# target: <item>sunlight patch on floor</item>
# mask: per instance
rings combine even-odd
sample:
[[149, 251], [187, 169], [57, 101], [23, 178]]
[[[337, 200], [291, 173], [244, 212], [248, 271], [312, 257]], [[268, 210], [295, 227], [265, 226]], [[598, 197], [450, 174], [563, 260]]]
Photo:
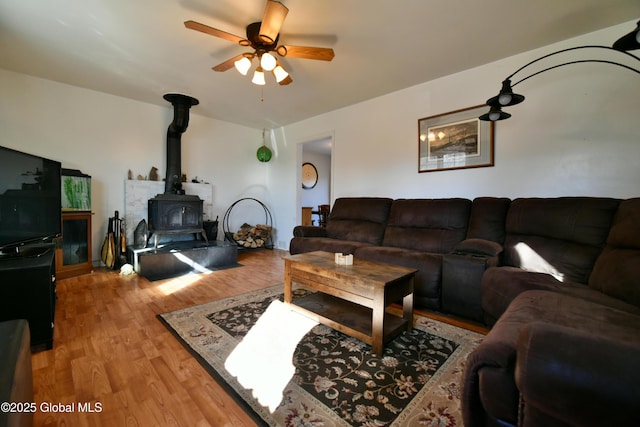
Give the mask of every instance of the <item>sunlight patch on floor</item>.
[[198, 281], [202, 279], [201, 275], [196, 273], [191, 272], [183, 275], [172, 279], [167, 282], [162, 284], [157, 288], [166, 296], [167, 296], [186, 288], [192, 285]]
[[243, 339], [235, 348], [225, 362], [225, 367], [232, 375], [236, 376], [239, 382], [244, 388], [253, 390], [253, 396], [273, 413], [282, 400], [284, 389], [295, 372], [295, 368], [292, 362], [294, 352], [298, 343], [306, 333], [318, 323], [294, 311], [281, 301], [275, 299]]

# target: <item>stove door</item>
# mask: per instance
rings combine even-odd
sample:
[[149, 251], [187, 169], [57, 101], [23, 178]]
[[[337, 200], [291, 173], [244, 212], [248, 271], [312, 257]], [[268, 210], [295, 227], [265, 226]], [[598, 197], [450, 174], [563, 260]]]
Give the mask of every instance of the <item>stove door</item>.
[[173, 198], [164, 199], [158, 198], [149, 200], [149, 228], [151, 232], [160, 231], [173, 231], [201, 229], [203, 222], [203, 200], [190, 200], [187, 198], [180, 200]]
[[167, 206], [162, 219], [161, 218], [162, 229], [200, 228], [201, 224], [200, 211], [199, 206], [192, 204], [187, 204], [185, 205], [177, 205]]

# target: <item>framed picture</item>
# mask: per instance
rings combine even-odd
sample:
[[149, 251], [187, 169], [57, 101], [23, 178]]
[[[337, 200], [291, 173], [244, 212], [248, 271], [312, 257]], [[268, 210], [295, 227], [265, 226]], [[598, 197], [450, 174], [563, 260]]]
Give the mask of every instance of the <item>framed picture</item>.
[[486, 167], [494, 165], [494, 122], [479, 121], [478, 117], [486, 110], [486, 105], [481, 105], [464, 109], [419, 119], [418, 123], [419, 139], [419, 173], [467, 168]]

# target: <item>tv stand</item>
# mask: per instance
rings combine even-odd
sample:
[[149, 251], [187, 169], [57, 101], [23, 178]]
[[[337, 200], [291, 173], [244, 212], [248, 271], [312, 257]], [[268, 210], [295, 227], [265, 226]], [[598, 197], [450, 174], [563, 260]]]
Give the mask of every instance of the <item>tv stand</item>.
[[56, 246], [56, 270], [58, 279], [61, 280], [80, 275], [89, 273], [93, 271], [92, 255], [92, 230], [91, 225], [92, 213], [89, 211], [62, 212], [62, 235]]
[[32, 351], [44, 349], [51, 349], [53, 345], [53, 332], [55, 315], [56, 295], [55, 258], [54, 243], [44, 244], [25, 245], [16, 252], [0, 256], [0, 321], [18, 319], [24, 319], [28, 320], [30, 330]]

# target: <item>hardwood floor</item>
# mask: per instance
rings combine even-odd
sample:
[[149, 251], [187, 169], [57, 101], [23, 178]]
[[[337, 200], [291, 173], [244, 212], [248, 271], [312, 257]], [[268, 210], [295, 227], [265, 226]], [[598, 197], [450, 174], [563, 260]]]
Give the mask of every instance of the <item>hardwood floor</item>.
[[[158, 314], [283, 283], [284, 264], [281, 258], [289, 252], [277, 250], [260, 250], [239, 253], [240, 267], [217, 271], [207, 275], [188, 275], [173, 279], [151, 282], [137, 275], [121, 276], [115, 271], [100, 269], [87, 275], [61, 280], [57, 284], [58, 299], [53, 349], [32, 355], [35, 400], [38, 410], [34, 418], [34, 426], [256, 426], [254, 422], [157, 319]], [[65, 412], [46, 412], [41, 410], [53, 405]], [[459, 325], [473, 327], [462, 322], [451, 322]]]
[[[115, 271], [100, 269], [91, 274], [58, 281], [57, 287], [58, 297], [53, 350], [34, 353], [32, 357], [35, 401], [39, 409], [34, 418], [34, 426], [255, 426], [250, 418], [156, 318], [157, 314], [274, 285], [283, 282], [283, 262], [280, 258], [288, 252], [274, 250], [239, 253], [240, 267], [217, 271], [207, 275], [190, 276], [151, 282], [137, 275], [121, 276]], [[63, 405], [75, 404], [71, 412], [42, 412], [48, 404]], [[88, 404], [99, 412], [79, 412], [79, 404]]]

